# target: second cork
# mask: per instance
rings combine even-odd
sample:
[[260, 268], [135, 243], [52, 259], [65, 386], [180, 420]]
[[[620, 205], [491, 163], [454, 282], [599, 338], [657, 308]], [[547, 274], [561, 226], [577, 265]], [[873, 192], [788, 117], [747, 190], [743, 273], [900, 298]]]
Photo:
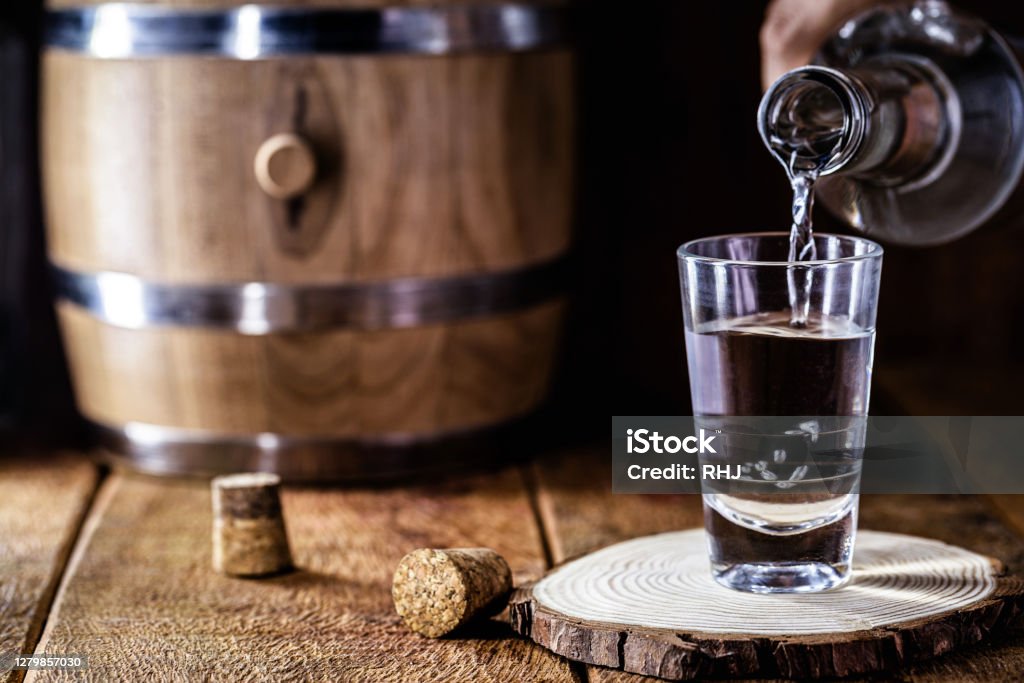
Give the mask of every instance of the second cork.
[[255, 577], [277, 574], [291, 569], [293, 565], [280, 502], [280, 477], [267, 473], [245, 473], [218, 477], [212, 480], [213, 514], [213, 566], [216, 571], [232, 576]]

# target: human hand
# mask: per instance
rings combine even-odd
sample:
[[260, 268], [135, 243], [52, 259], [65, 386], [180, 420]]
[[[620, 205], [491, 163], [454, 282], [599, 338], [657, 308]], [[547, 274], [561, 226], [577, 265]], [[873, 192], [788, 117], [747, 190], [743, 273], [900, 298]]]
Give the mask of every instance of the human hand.
[[880, 0], [772, 0], [766, 12], [760, 33], [762, 85], [765, 89], [786, 71], [808, 64], [826, 38], [848, 19], [874, 5], [879, 4]]

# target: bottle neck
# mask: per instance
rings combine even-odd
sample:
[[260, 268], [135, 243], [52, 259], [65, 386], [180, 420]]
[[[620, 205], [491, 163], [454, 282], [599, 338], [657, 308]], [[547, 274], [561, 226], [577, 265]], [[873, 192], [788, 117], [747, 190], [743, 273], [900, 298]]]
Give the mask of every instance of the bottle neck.
[[759, 129], [765, 143], [790, 172], [855, 175], [883, 185], [905, 184], [928, 174], [947, 141], [948, 118], [944, 98], [930, 70], [924, 65], [891, 57], [885, 61], [848, 71], [816, 66], [803, 67], [784, 74], [764, 95], [759, 111]]

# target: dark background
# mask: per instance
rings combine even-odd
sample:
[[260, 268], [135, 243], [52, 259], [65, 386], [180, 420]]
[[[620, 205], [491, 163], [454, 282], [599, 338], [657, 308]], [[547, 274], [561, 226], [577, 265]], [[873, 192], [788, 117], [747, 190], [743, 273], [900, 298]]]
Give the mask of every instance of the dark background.
[[[581, 3], [579, 39], [580, 150], [575, 289], [561, 366], [549, 414], [573, 430], [606, 435], [609, 415], [684, 414], [690, 409], [674, 249], [685, 240], [716, 233], [787, 228], [789, 189], [784, 174], [763, 147], [755, 128], [755, 111], [760, 97], [758, 33], [766, 1], [598, 1]], [[923, 251], [886, 245], [872, 407], [874, 413], [967, 414], [1024, 414], [1024, 364], [1017, 350], [1024, 347], [1024, 228], [983, 229], [957, 243]], [[0, 293], [0, 336], [16, 358], [11, 375], [0, 376], [1, 407], [15, 405], [23, 423], [46, 434], [76, 434], [48, 301], [34, 180], [35, 96], [32, 68], [23, 88], [4, 75], [5, 128], [0, 128], [0, 157], [9, 189], [12, 173], [19, 173], [30, 200], [16, 219], [0, 226], [8, 237], [0, 245], [6, 292]], [[0, 3], [0, 21], [31, 56], [36, 52], [39, 7], [31, 2]], [[1024, 6], [990, 0], [960, 3], [1011, 34], [1024, 35]], [[12, 135], [26, 143], [20, 171], [11, 165]], [[820, 229], [841, 229], [820, 209], [816, 221]]]
[[38, 52], [41, 5], [33, 0], [18, 0], [0, 4], [0, 439], [6, 441], [24, 436], [60, 444], [73, 443], [84, 438], [74, 408], [54, 317], [50, 307], [52, 296], [46, 271], [39, 191], [37, 143], [38, 123], [37, 112]]

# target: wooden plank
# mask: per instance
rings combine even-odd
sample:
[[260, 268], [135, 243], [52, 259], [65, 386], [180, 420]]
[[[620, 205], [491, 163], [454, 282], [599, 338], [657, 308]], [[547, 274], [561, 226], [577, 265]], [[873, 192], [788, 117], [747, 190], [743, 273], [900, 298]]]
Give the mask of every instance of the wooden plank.
[[614, 496], [611, 492], [611, 458], [599, 449], [580, 449], [562, 457], [542, 460], [534, 465], [538, 505], [554, 563], [558, 563], [621, 540], [662, 531], [694, 527], [702, 524], [701, 500], [698, 495], [626, 495]]
[[[33, 453], [29, 456], [6, 454], [0, 461], [0, 653], [32, 653], [69, 551], [98, 482], [98, 469], [90, 462], [77, 454], [45, 455]], [[22, 672], [0, 673], [0, 680], [15, 681], [22, 679]]]
[[[612, 495], [610, 461], [606, 451], [598, 448], [574, 452], [561, 459], [542, 462], [535, 466], [538, 505], [555, 563], [630, 537], [702, 525], [699, 496], [664, 496]], [[1012, 572], [1024, 572], [1024, 543], [1019, 535], [1000, 520], [984, 497], [912, 495], [898, 496], [862, 495], [860, 527], [936, 538], [1003, 560]], [[918, 665], [904, 672], [909, 680], [924, 682], [1012, 680], [1024, 671], [1024, 628], [1019, 627], [990, 643]], [[634, 683], [648, 679], [588, 666], [589, 680], [597, 682]]]
[[1004, 522], [1019, 534], [1024, 536], [1024, 494], [999, 494], [989, 496], [991, 502], [999, 513]]
[[[519, 582], [539, 576], [545, 568], [541, 540], [521, 476], [513, 470], [501, 474], [464, 479], [436, 487], [355, 490], [285, 489], [282, 500], [298, 572], [265, 580], [232, 579], [211, 572], [211, 499], [206, 485], [113, 475], [104, 485], [83, 535], [87, 542], [72, 560], [40, 647], [48, 652], [82, 652], [90, 657], [90, 676], [96, 679], [223, 680], [576, 680], [568, 664], [531, 643], [513, 637], [507, 624], [494, 620], [451, 639], [429, 640], [409, 632], [395, 615], [390, 595], [391, 576], [400, 558], [415, 547], [489, 546], [506, 556]], [[70, 675], [41, 671], [29, 681], [68, 680]]]

